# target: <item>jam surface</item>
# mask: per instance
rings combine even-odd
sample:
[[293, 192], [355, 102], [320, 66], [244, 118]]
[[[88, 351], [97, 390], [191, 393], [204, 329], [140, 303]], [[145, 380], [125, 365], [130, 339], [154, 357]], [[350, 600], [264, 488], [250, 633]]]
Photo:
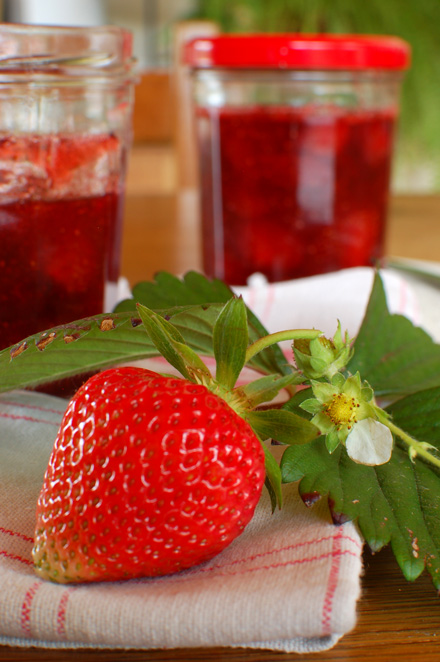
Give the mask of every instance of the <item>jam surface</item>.
[[87, 316], [103, 312], [106, 282], [116, 282], [119, 274], [119, 250], [122, 214], [122, 196], [120, 188], [121, 150], [119, 141], [111, 135], [90, 136], [46, 136], [0, 139], [0, 349], [7, 347], [34, 333]]
[[383, 256], [385, 228], [395, 114], [390, 111], [355, 111], [328, 109], [314, 110], [270, 107], [198, 109], [198, 122], [202, 192], [202, 221], [204, 270], [210, 276], [220, 278], [233, 285], [243, 285], [251, 274], [260, 272], [273, 282], [333, 271], [356, 266], [374, 265]]

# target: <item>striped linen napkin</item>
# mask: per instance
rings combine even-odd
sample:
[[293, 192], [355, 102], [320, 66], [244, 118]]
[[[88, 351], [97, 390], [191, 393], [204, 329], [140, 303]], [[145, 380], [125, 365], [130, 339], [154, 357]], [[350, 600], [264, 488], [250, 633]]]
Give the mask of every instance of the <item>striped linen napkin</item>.
[[[242, 535], [214, 559], [193, 569], [167, 577], [95, 584], [63, 586], [43, 581], [34, 574], [31, 557], [36, 503], [56, 432], [67, 404], [65, 400], [39, 393], [17, 391], [0, 395], [0, 644], [54, 648], [158, 648], [236, 646], [311, 653], [329, 648], [354, 627], [356, 620], [356, 604], [360, 594], [362, 542], [354, 524], [347, 523], [337, 527], [330, 522], [324, 501], [309, 509], [304, 506], [294, 485], [284, 485], [285, 508], [272, 514], [265, 490], [252, 520]], [[333, 336], [337, 318], [354, 335], [360, 323], [372, 283], [373, 271], [362, 269], [276, 285], [255, 282], [242, 291], [245, 300], [271, 331], [291, 327], [314, 326]], [[416, 300], [405, 282], [393, 274], [386, 274], [385, 283], [391, 309], [416, 317]]]

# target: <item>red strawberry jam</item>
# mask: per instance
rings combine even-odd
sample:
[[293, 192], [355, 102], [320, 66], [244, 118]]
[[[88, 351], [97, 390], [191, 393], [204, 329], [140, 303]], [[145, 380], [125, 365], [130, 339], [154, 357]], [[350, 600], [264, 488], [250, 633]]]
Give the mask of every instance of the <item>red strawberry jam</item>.
[[384, 235], [395, 115], [393, 111], [339, 109], [331, 107], [297, 109], [277, 106], [198, 109], [198, 125], [201, 150], [202, 210], [204, 269], [208, 275], [221, 278], [232, 284], [243, 284], [254, 271], [262, 273], [271, 281], [279, 281], [363, 265], [374, 265], [384, 252]]
[[106, 282], [116, 282], [119, 272], [119, 249], [122, 214], [121, 169], [124, 157], [119, 140], [110, 135], [80, 136], [46, 136], [0, 138], [0, 348], [4, 348], [36, 332], [103, 311]]

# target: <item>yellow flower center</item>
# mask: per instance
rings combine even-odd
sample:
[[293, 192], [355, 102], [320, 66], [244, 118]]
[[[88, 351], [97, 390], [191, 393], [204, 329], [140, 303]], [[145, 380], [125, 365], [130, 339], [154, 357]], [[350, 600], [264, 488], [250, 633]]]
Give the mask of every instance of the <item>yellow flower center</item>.
[[337, 428], [338, 429], [345, 424], [350, 429], [353, 423], [357, 422], [356, 412], [360, 405], [356, 398], [347, 396], [343, 393], [339, 393], [334, 395], [333, 399], [323, 408], [326, 414]]

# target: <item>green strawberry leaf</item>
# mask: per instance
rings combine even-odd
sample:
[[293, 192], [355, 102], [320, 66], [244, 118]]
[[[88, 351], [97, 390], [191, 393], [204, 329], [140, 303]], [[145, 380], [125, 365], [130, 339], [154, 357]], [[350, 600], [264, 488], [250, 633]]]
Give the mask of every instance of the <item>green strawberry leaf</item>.
[[248, 342], [248, 331], [246, 307], [241, 298], [233, 297], [227, 302], [217, 318], [213, 333], [213, 340], [214, 354], [216, 361], [216, 379], [220, 384], [229, 389], [233, 388], [241, 371], [244, 367]]
[[186, 366], [186, 363], [181, 354], [176, 348], [174, 343], [184, 344], [183, 338], [179, 332], [173, 325], [158, 314], [139, 304], [137, 308], [142, 321], [152, 342], [157, 349], [159, 354], [163, 356], [171, 365], [187, 379], [191, 378]]
[[[158, 356], [158, 351], [150, 339], [137, 311], [99, 315], [56, 327], [50, 330], [30, 336], [12, 347], [0, 351], [0, 392], [21, 388], [37, 386], [106, 368], [115, 365]], [[224, 304], [190, 305], [161, 310], [160, 315], [169, 320], [180, 333], [186, 343], [196, 352], [205, 356], [213, 356], [212, 342], [214, 325]], [[263, 374], [270, 374], [274, 371], [283, 374], [287, 366], [279, 367], [276, 352], [269, 348], [252, 358], [249, 365]], [[256, 328], [249, 322], [249, 339], [254, 342], [260, 337], [260, 329]]]
[[277, 504], [281, 509], [282, 503], [282, 493], [281, 486], [282, 482], [281, 477], [281, 470], [279, 465], [265, 443], [261, 443], [265, 454], [265, 466], [266, 476], [265, 485], [269, 493], [271, 501], [272, 511], [276, 510]]
[[302, 407], [303, 403], [313, 395], [311, 387], [307, 387], [299, 390], [294, 394], [292, 398], [283, 404], [283, 409], [290, 411], [310, 420], [313, 417], [307, 413]]
[[284, 376], [278, 375], [271, 375], [257, 379], [239, 388], [249, 404], [249, 408], [253, 409], [259, 405], [273, 400], [279, 393], [283, 389], [302, 383], [304, 378], [298, 372], [292, 372], [292, 374]]
[[428, 334], [420, 328], [415, 327], [410, 320], [400, 315], [390, 314], [387, 306], [385, 293], [381, 277], [377, 274], [375, 278], [372, 291], [364, 319], [354, 345], [354, 355], [346, 367], [353, 374], [359, 371], [363, 379], [370, 383], [377, 396], [404, 395], [435, 386], [440, 385], [440, 346], [434, 343]]
[[160, 354], [185, 378], [191, 381], [199, 381], [200, 378], [210, 381], [212, 378], [211, 373], [203, 361], [193, 349], [186, 345], [182, 336], [173, 324], [157, 313], [138, 303], [137, 309], [150, 338]]
[[440, 406], [440, 386], [435, 388], [424, 390], [401, 399], [387, 407], [386, 411], [391, 414], [394, 423], [418, 439], [429, 442], [440, 450], [440, 420], [439, 416]]
[[182, 376], [191, 381], [210, 380], [212, 379], [210, 371], [197, 353], [186, 344], [182, 336], [173, 324], [157, 313], [154, 312], [145, 306], [138, 304], [138, 310], [144, 325], [157, 350]]
[[[143, 282], [133, 287], [132, 298], [124, 301], [115, 308], [115, 312], [135, 311], [136, 303], [140, 303], [153, 310], [167, 309], [179, 306], [187, 306], [225, 303], [235, 296], [233, 291], [223, 282], [216, 279], [212, 280], [197, 272], [190, 271], [180, 279], [166, 272], [161, 272], [156, 275], [154, 282]], [[290, 374], [291, 371], [281, 350], [278, 345], [273, 345], [263, 351], [261, 359], [265, 365], [264, 373]], [[265, 336], [269, 333], [264, 326], [251, 310], [247, 309], [248, 321], [249, 325], [258, 335], [249, 335], [249, 339], [252, 343], [256, 338]]]
[[[406, 579], [413, 580], [426, 568], [431, 575], [436, 588], [440, 589], [440, 470], [419, 457], [410, 456], [408, 448], [397, 438], [390, 462], [374, 467], [355, 463], [348, 457], [344, 444], [338, 445], [330, 455], [326, 446], [327, 437], [323, 435], [306, 445], [291, 445], [285, 450], [281, 462], [282, 481], [286, 482], [299, 481], [300, 494], [307, 506], [326, 495], [335, 524], [355, 519], [368, 545], [375, 552], [389, 542]], [[440, 349], [424, 331], [415, 327], [407, 318], [389, 313], [381, 277], [376, 275], [365, 317], [354, 345], [354, 354], [347, 367], [352, 374], [358, 371], [371, 385], [376, 395], [400, 397], [386, 410], [391, 416], [393, 424], [423, 443], [431, 445], [440, 452]], [[309, 418], [311, 414], [301, 409], [310, 397], [310, 388], [298, 392], [283, 408]]]
[[132, 290], [132, 298], [123, 301], [116, 306], [115, 312], [136, 311], [136, 303], [141, 303], [152, 309], [166, 309], [184, 305], [193, 305], [209, 303], [224, 303], [234, 296], [233, 291], [222, 281], [215, 279], [211, 280], [199, 273], [192, 271], [185, 274], [182, 279], [166, 272], [158, 272], [153, 282], [143, 281], [134, 286]]
[[34, 387], [51, 382], [61, 380], [93, 371], [103, 369], [115, 364], [156, 356], [157, 351], [148, 336], [138, 316], [128, 313], [95, 316], [57, 327], [49, 331], [31, 336], [11, 348], [6, 348], [0, 352], [0, 392], [28, 387]]
[[439, 523], [440, 495], [440, 480], [436, 469], [417, 459], [413, 464], [406, 452], [396, 446], [390, 461], [383, 465], [374, 467], [353, 463], [341, 444], [330, 456], [321, 437], [306, 446], [291, 446], [285, 451], [281, 461], [282, 478], [284, 482], [299, 481], [300, 494], [307, 505], [311, 505], [322, 496], [327, 495], [332, 516], [336, 524], [355, 519], [367, 543], [373, 551], [377, 551], [389, 542], [405, 577], [410, 581], [418, 577], [426, 566], [437, 589], [440, 589], [440, 530]]
[[246, 412], [245, 418], [261, 439], [265, 440], [270, 439], [287, 444], [306, 444], [318, 436], [319, 432], [317, 427], [304, 418], [286, 410], [280, 409], [262, 409]]

